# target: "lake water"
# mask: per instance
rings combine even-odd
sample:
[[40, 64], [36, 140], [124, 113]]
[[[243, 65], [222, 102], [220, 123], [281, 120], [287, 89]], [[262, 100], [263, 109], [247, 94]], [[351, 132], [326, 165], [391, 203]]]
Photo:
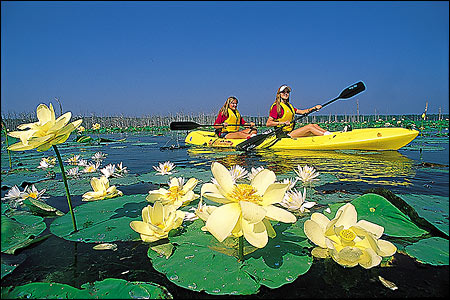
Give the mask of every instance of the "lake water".
[[[119, 278], [131, 281], [154, 282], [166, 287], [174, 298], [204, 299], [209, 298], [314, 298], [370, 297], [444, 297], [449, 295], [449, 267], [422, 264], [402, 253], [395, 253], [393, 266], [366, 270], [360, 267], [344, 268], [329, 260], [315, 260], [308, 272], [290, 283], [273, 290], [262, 286], [257, 294], [250, 296], [216, 296], [179, 287], [170, 281], [165, 275], [154, 270], [147, 255], [148, 246], [141, 242], [117, 242], [118, 251], [97, 251], [92, 249], [93, 244], [71, 242], [53, 235], [32, 247], [21, 250], [10, 256], [2, 254], [2, 260], [13, 258], [24, 262], [2, 279], [2, 287], [15, 286], [38, 281], [65, 283], [79, 288], [82, 284], [110, 278]], [[237, 164], [247, 169], [263, 166], [274, 171], [278, 177], [289, 177], [298, 165], [314, 166], [320, 173], [334, 176], [338, 179], [315, 188], [318, 194], [341, 193], [360, 196], [369, 189], [385, 188], [396, 194], [441, 195], [447, 202], [446, 219], [448, 223], [449, 169], [449, 147], [448, 138], [424, 138], [420, 136], [409, 145], [397, 151], [271, 151], [248, 153], [234, 151], [187, 147], [167, 147], [184, 145], [183, 135], [155, 136], [141, 133], [105, 135], [101, 137], [116, 139], [127, 138], [123, 143], [112, 143], [92, 148], [81, 145], [73, 145], [59, 148], [62, 155], [99, 151], [108, 154], [102, 165], [122, 163], [133, 174], [144, 174], [154, 171], [152, 166], [171, 160], [178, 168], [193, 167], [210, 171], [211, 162], [218, 161], [229, 168]], [[161, 185], [150, 182], [141, 182], [136, 184], [117, 186], [125, 195], [144, 194], [153, 189], [158, 189]], [[68, 209], [65, 195], [47, 198], [47, 203], [66, 213]], [[393, 291], [380, 284], [379, 275], [398, 285], [398, 290]], [[2, 147], [2, 175], [8, 168], [6, 153]], [[72, 200], [74, 207], [85, 203], [81, 201], [81, 195], [74, 195]], [[40, 157], [54, 156], [54, 152], [50, 150], [35, 159], [38, 166]], [[21, 153], [12, 153], [14, 163], [19, 162]], [[2, 180], [2, 197], [9, 190]], [[47, 229], [54, 219], [46, 219]], [[43, 234], [50, 233], [48, 228]]]

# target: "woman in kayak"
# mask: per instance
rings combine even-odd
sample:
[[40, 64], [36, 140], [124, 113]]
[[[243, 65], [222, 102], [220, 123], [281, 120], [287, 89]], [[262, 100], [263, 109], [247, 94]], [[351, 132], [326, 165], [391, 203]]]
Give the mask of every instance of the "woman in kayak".
[[286, 85], [282, 85], [277, 91], [275, 102], [272, 104], [266, 126], [272, 127], [285, 125], [283, 131], [293, 138], [297, 137], [316, 136], [328, 135], [330, 132], [322, 128], [316, 124], [309, 124], [294, 130], [295, 123], [293, 121], [295, 114], [304, 114], [319, 110], [323, 107], [321, 105], [317, 105], [311, 108], [302, 110], [294, 108], [289, 102], [289, 99], [291, 88]]
[[223, 106], [219, 111], [218, 115], [214, 124], [218, 137], [222, 138], [233, 139], [244, 139], [248, 138], [257, 133], [257, 131], [254, 127], [256, 123], [250, 122], [250, 128], [239, 131], [240, 125], [245, 125], [247, 124], [242, 117], [237, 109], [238, 101], [236, 97], [233, 96], [228, 98]]

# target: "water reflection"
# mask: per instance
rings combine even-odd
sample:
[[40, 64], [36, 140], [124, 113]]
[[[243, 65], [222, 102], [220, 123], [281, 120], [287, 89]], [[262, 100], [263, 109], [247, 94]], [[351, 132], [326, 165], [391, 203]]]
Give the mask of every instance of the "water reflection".
[[411, 184], [415, 175], [414, 162], [413, 160], [403, 155], [397, 151], [370, 151], [348, 150], [324, 151], [292, 150], [262, 150], [255, 152], [248, 153], [225, 149], [191, 148], [187, 152], [191, 158], [202, 159], [209, 161], [217, 161], [228, 167], [238, 164], [248, 169], [254, 167], [263, 166], [274, 171], [277, 175], [292, 174], [293, 170], [299, 165], [304, 166], [305, 164], [315, 167], [319, 172], [332, 174], [343, 180], [348, 181], [365, 182], [374, 184], [393, 185], [395, 186], [400, 185], [406, 186]]

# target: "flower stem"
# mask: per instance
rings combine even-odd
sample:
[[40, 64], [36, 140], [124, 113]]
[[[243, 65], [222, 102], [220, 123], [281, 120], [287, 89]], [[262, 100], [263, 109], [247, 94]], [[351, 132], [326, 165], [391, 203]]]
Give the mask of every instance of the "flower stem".
[[74, 228], [74, 232], [78, 232], [77, 228], [74, 214], [71, 201], [70, 194], [68, 186], [67, 180], [64, 169], [61, 157], [59, 151], [56, 146], [57, 145], [53, 145], [53, 148], [57, 156], [61, 171], [63, 180], [65, 187], [67, 199], [68, 200], [69, 210], [71, 214], [73, 226]]
[[244, 237], [243, 235], [239, 237], [238, 244], [238, 260], [240, 261], [244, 261]]
[[[8, 138], [7, 129], [6, 131], [6, 126], [3, 120], [1, 120], [2, 126], [5, 133], [5, 137], [6, 143], [7, 148], [9, 147]], [[12, 164], [11, 159], [10, 150], [7, 149], [7, 151], [9, 160], [9, 166], [10, 170], [12, 168]]]

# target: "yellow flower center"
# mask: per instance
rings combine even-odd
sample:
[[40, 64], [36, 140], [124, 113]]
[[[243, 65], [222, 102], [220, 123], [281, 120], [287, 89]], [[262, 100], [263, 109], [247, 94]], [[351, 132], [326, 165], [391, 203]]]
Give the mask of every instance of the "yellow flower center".
[[354, 240], [356, 236], [354, 232], [350, 230], [346, 229], [342, 229], [339, 234], [341, 238], [345, 241], [349, 242]]
[[370, 212], [375, 212], [376, 209], [372, 207], [368, 210], [370, 210]]
[[236, 185], [230, 196], [235, 202], [244, 201], [251, 202], [260, 205], [261, 200], [262, 202], [262, 197], [259, 195], [257, 193], [253, 186], [246, 184], [240, 184]]
[[165, 196], [166, 196], [167, 199], [172, 202], [178, 200], [178, 198], [184, 196], [185, 193], [178, 187], [180, 186], [171, 186], [168, 191]]
[[30, 197], [34, 199], [37, 199], [38, 194], [36, 192], [32, 192], [28, 194], [28, 197]]

